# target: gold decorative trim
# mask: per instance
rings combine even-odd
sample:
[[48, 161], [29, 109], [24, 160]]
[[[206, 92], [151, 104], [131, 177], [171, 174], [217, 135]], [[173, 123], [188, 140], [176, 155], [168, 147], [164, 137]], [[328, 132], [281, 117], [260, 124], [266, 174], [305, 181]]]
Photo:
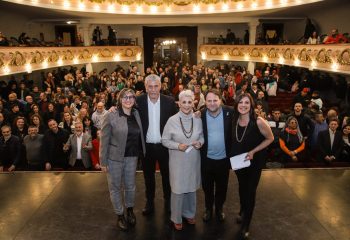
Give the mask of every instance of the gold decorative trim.
[[18, 51], [14, 52], [16, 53], [10, 53], [10, 59], [11, 57], [10, 64], [8, 65], [13, 66], [21, 66], [25, 65], [26, 61], [26, 60], [23, 54]]
[[262, 53], [260, 52], [258, 48], [254, 48], [249, 52], [249, 56], [259, 58], [257, 57], [262, 57]]
[[271, 48], [268, 52], [267, 56], [270, 58], [278, 58], [278, 54], [276, 49], [275, 48]]
[[59, 56], [57, 52], [56, 51], [52, 51], [47, 54], [49, 54], [48, 61], [49, 62], [57, 62], [59, 60]]
[[343, 50], [339, 56], [338, 58], [338, 62], [342, 65], [350, 65], [350, 50], [349, 48], [344, 50]]
[[73, 60], [74, 59], [74, 55], [71, 50], [66, 50], [68, 51], [63, 51], [64, 57], [63, 55], [63, 60]]
[[83, 49], [80, 53], [78, 58], [81, 59], [91, 59], [92, 57], [92, 55], [88, 49]]
[[301, 61], [309, 61], [307, 62], [311, 61], [311, 58], [306, 48], [303, 48], [298, 55], [298, 59]]
[[327, 52], [325, 48], [324, 48], [319, 51], [318, 52], [316, 57], [316, 61], [320, 63], [332, 63], [332, 61], [328, 54], [328, 50]]
[[0, 67], [4, 67], [5, 65], [4, 56], [6, 55], [4, 53], [0, 53]]
[[109, 57], [113, 57], [113, 54], [111, 50], [107, 48], [103, 48], [105, 49], [100, 50], [99, 55], [99, 57], [103, 57], [104, 58]]
[[283, 56], [286, 60], [294, 60], [294, 57], [290, 48], [288, 48], [284, 51]]
[[239, 48], [233, 48], [233, 49], [228, 51], [230, 56], [244, 56], [244, 55]]
[[43, 62], [44, 60], [43, 53], [39, 52], [40, 51], [36, 51], [33, 54], [33, 52], [31, 53], [32, 57], [31, 61], [30, 62], [30, 63], [39, 64]]

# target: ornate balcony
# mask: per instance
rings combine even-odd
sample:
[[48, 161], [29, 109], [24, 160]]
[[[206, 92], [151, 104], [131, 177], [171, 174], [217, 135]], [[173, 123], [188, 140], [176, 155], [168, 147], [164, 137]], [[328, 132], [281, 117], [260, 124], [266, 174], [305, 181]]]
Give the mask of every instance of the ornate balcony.
[[0, 48], [0, 76], [23, 72], [29, 72], [37, 70], [70, 65], [91, 63], [96, 62], [111, 62], [128, 61], [132, 62], [141, 60], [142, 48], [138, 46], [95, 46], [91, 47], [20, 47]]
[[350, 44], [340, 44], [338, 45], [201, 45], [199, 49], [202, 60], [208, 60], [206, 61], [215, 60], [236, 61], [257, 62], [263, 62], [288, 65], [307, 68], [313, 70], [322, 70], [347, 74], [350, 74]]

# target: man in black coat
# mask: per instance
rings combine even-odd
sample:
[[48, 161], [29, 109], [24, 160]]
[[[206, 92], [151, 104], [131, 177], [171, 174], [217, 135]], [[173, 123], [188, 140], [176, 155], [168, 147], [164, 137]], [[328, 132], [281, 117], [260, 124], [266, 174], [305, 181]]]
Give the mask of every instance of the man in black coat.
[[155, 173], [156, 161], [158, 161], [162, 178], [162, 180], [164, 203], [166, 210], [170, 210], [170, 194], [171, 192], [169, 178], [169, 160], [168, 149], [161, 144], [161, 137], [165, 125], [169, 118], [176, 113], [176, 106], [173, 98], [160, 94], [161, 86], [160, 77], [154, 74], [150, 74], [145, 79], [145, 85], [147, 93], [140, 96], [136, 99], [141, 120], [146, 143], [146, 156], [142, 160], [146, 191], [146, 198], [147, 200], [145, 208], [143, 210], [143, 215], [148, 215], [154, 212], [155, 182]]
[[17, 165], [20, 163], [21, 144], [19, 139], [18, 137], [11, 134], [11, 127], [6, 125], [5, 125], [1, 127], [1, 131], [2, 135], [0, 138], [0, 172], [7, 171], [11, 172], [15, 170]]
[[44, 144], [43, 146], [45, 150], [45, 170], [49, 171], [53, 168], [66, 169], [68, 168], [68, 152], [64, 152], [63, 147], [67, 141], [69, 137], [69, 132], [64, 129], [59, 128], [57, 122], [53, 118], [48, 121], [49, 130], [45, 133], [44, 138]]
[[215, 89], [208, 90], [206, 97], [206, 108], [201, 111], [201, 115], [203, 126], [203, 132], [205, 141], [201, 149], [201, 162], [202, 184], [205, 195], [205, 205], [206, 209], [202, 220], [206, 222], [212, 219], [213, 206], [215, 201], [215, 212], [219, 221], [224, 221], [225, 215], [223, 211], [223, 207], [226, 197], [229, 176], [230, 164], [229, 159], [230, 155], [229, 151], [232, 137], [232, 123], [234, 108], [227, 106], [222, 106], [222, 96], [219, 91]]
[[325, 161], [326, 163], [330, 163], [335, 161], [339, 161], [339, 158], [343, 148], [343, 143], [342, 134], [341, 132], [337, 130], [339, 124], [337, 119], [334, 118], [329, 120], [329, 129], [322, 131], [318, 134], [318, 139], [317, 143], [319, 155], [319, 160], [321, 161]]

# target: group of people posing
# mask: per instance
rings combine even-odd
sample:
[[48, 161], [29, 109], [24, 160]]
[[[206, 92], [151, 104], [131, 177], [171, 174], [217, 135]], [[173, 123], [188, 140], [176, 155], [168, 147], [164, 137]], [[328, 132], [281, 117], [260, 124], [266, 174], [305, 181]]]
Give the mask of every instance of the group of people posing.
[[254, 101], [248, 92], [237, 97], [237, 103], [234, 108], [222, 105], [222, 94], [217, 89], [209, 89], [205, 97], [205, 103], [206, 107], [199, 111], [194, 112], [194, 93], [190, 90], [182, 90], [178, 97], [179, 112], [173, 98], [160, 94], [161, 86], [160, 77], [154, 74], [149, 74], [145, 79], [146, 93], [136, 97], [135, 92], [131, 89], [126, 88], [120, 91], [118, 96], [117, 107], [107, 112], [102, 121], [100, 141], [100, 158], [102, 171], [106, 172], [111, 200], [115, 211], [118, 217], [118, 227], [122, 230], [127, 230], [136, 224], [136, 218], [133, 211], [135, 203], [135, 176], [137, 164], [137, 159], [141, 156], [144, 174], [146, 198], [146, 204], [141, 213], [146, 216], [151, 215], [155, 210], [154, 200], [155, 196], [155, 179], [156, 161], [158, 161], [161, 175], [165, 210], [170, 212], [170, 219], [175, 230], [182, 231], [183, 221], [193, 226], [196, 222], [196, 191], [202, 186], [205, 196], [205, 210], [203, 216], [204, 223], [212, 220], [214, 214], [219, 221], [225, 221], [224, 206], [228, 184], [230, 166], [230, 157], [241, 154], [246, 154], [245, 160], [251, 162], [250, 166], [235, 171], [239, 184], [240, 208], [237, 222], [241, 224], [239, 235], [243, 240], [249, 237], [249, 228], [255, 205], [256, 192], [266, 157], [266, 148], [274, 139], [273, 134], [266, 120], [260, 117], [256, 117], [254, 110]]

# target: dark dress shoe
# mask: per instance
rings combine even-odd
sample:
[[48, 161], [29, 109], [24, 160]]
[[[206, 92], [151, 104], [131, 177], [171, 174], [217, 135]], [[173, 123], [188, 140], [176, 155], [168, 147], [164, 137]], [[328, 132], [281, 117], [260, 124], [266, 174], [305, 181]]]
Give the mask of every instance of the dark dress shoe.
[[154, 204], [146, 203], [146, 205], [144, 209], [143, 208], [142, 213], [145, 217], [146, 216], [150, 215], [154, 213]]
[[129, 230], [128, 229], [127, 221], [126, 220], [124, 216], [125, 215], [118, 215], [118, 219], [117, 224], [120, 230], [125, 231]]
[[133, 212], [133, 208], [132, 207], [128, 207], [130, 208], [127, 208], [127, 214], [126, 219], [129, 225], [132, 226], [132, 227], [136, 225], [136, 218]]
[[246, 227], [242, 227], [240, 230], [240, 239], [249, 239], [249, 229]]
[[204, 222], [207, 222], [211, 220], [212, 218], [212, 210], [206, 209], [203, 215], [203, 217], [202, 217]]
[[217, 219], [221, 222], [223, 222], [225, 219], [225, 215], [223, 211], [221, 210], [222, 211], [217, 211], [216, 214]]

